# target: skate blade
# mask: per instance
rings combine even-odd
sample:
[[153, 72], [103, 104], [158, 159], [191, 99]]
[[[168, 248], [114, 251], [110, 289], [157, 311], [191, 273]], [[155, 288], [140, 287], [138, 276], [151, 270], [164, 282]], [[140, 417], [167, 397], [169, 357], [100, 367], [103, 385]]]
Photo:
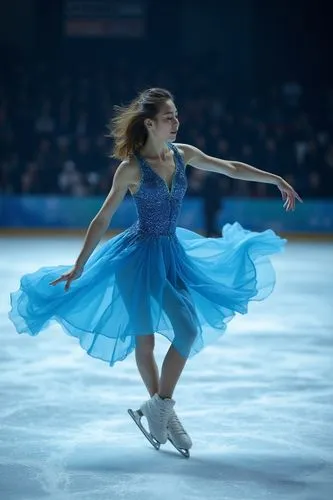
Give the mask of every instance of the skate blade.
[[181, 448], [177, 447], [171, 439], [172, 438], [168, 438], [169, 441], [174, 447], [178, 452], [186, 458], [190, 458], [190, 453], [188, 449]]
[[141, 421], [143, 414], [140, 410], [136, 410], [128, 409], [128, 412], [134, 421], [146, 438], [153, 446], [156, 450], [159, 450], [160, 446], [160, 444], [145, 428], [142, 424]]

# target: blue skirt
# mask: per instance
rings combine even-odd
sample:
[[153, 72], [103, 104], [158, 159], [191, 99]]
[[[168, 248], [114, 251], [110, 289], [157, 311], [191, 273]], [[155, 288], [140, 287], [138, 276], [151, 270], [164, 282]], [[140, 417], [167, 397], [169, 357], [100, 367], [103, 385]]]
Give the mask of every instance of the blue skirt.
[[216, 340], [225, 332], [227, 323], [237, 312], [243, 314], [247, 313], [249, 301], [265, 299], [272, 291], [275, 284], [275, 272], [268, 255], [283, 251], [286, 241], [270, 230], [259, 233], [243, 229], [238, 223], [223, 226], [223, 238], [206, 238], [186, 229], [178, 227], [175, 236], [140, 236], [129, 229], [110, 239], [95, 250], [87, 262], [81, 277], [73, 281], [69, 290], [64, 291], [64, 282], [52, 287], [49, 283], [71, 269], [73, 265], [64, 265], [42, 268], [21, 278], [19, 290], [11, 294], [11, 309], [9, 316], [19, 333], [27, 333], [33, 336], [46, 329], [52, 320], [58, 322], [68, 334], [79, 339], [80, 345], [89, 355], [107, 362], [111, 365], [126, 358], [135, 348], [137, 336], [159, 333], [165, 336], [184, 357], [191, 357]]

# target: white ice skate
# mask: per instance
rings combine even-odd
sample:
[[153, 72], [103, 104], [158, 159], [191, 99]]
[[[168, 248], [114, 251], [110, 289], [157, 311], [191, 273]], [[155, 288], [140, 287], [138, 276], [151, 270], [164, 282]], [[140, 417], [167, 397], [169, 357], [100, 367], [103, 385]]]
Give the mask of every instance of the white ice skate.
[[158, 451], [160, 447], [160, 443], [151, 435], [149, 431], [145, 429], [145, 428], [141, 422], [141, 417], [142, 419], [143, 414], [140, 409], [136, 410], [128, 409], [128, 412], [141, 431], [147, 439], [154, 447]]
[[190, 456], [189, 450], [192, 446], [192, 441], [190, 437], [182, 425], [177, 415], [174, 410], [173, 410], [170, 418], [168, 422], [168, 439], [171, 443], [184, 457], [189, 458]]
[[[159, 445], [166, 443], [168, 436], [167, 425], [171, 415], [175, 401], [172, 399], [161, 399], [157, 393], [153, 397], [141, 405], [140, 409], [135, 411], [129, 409], [128, 412], [145, 436], [157, 450], [159, 449]], [[148, 423], [149, 433], [142, 424], [141, 421], [142, 416], [146, 417]]]

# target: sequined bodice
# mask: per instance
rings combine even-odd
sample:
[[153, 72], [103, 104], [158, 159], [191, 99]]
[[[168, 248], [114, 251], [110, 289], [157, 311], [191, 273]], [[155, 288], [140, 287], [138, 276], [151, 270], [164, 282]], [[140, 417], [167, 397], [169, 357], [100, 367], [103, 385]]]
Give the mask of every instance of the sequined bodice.
[[133, 196], [136, 206], [138, 217], [137, 222], [132, 226], [132, 230], [142, 234], [160, 236], [164, 235], [169, 236], [175, 234], [178, 217], [180, 212], [183, 198], [187, 188], [187, 181], [185, 171], [185, 165], [183, 159], [178, 150], [172, 143], [168, 143], [168, 147], [173, 150], [174, 156], [175, 169], [170, 190], [165, 181], [152, 169], [147, 161], [139, 155], [137, 157], [140, 165], [142, 178], [139, 189]]

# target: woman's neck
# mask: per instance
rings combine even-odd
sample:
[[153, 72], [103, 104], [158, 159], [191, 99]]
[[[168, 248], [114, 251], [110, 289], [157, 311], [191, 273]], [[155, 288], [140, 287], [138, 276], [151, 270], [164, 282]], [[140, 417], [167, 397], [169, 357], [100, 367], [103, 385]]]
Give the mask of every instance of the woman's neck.
[[146, 158], [155, 159], [165, 160], [165, 157], [168, 151], [167, 143], [164, 141], [152, 141], [154, 140], [148, 138], [146, 142], [142, 148], [141, 149], [140, 154]]

